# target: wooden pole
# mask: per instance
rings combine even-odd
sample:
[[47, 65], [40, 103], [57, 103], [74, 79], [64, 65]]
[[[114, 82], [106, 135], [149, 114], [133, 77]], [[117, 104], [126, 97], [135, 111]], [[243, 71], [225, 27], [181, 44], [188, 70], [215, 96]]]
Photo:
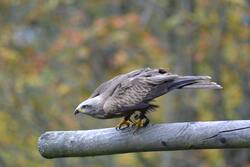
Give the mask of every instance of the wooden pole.
[[69, 131], [54, 131], [46, 132], [39, 137], [38, 146], [40, 152], [43, 157], [48, 158], [71, 157], [79, 157], [103, 155], [150, 151], [163, 151], [178, 150], [201, 149], [238, 148], [250, 148], [250, 120], [240, 120], [238, 121], [223, 121], [201, 122], [193, 122], [171, 123], [151, 125], [145, 128], [140, 129], [134, 133], [134, 129], [130, 129], [122, 131], [118, 131], [112, 128], [89, 130]]

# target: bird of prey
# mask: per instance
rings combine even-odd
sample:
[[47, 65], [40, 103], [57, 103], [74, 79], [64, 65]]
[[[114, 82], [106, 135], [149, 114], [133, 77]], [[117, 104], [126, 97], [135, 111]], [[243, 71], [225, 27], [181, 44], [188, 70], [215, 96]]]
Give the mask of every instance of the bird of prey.
[[[223, 88], [215, 82], [211, 82], [211, 77], [207, 76], [183, 76], [171, 73], [163, 69], [159, 69], [143, 68], [124, 74], [119, 75], [110, 80], [103, 83], [96, 89], [88, 99], [80, 103], [75, 110], [74, 114], [82, 113], [100, 119], [107, 119], [123, 117], [124, 118], [121, 123], [117, 125], [116, 129], [120, 130], [132, 126], [136, 126], [137, 129], [147, 126], [150, 120], [146, 117], [146, 113], [155, 110], [158, 106], [153, 104], [152, 100], [169, 92], [175, 89], [200, 88], [218, 89]], [[140, 113], [136, 116], [136, 120], [132, 120], [131, 117], [135, 112]]]

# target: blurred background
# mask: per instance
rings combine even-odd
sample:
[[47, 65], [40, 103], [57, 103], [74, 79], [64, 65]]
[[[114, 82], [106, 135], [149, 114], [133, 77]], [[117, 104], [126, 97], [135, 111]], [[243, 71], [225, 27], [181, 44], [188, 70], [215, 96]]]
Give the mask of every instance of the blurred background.
[[50, 130], [69, 130], [103, 128], [115, 126], [120, 120], [97, 120], [87, 116], [78, 115], [76, 118], [73, 114], [74, 108], [83, 100], [102, 82], [113, 77], [118, 74], [144, 67], [161, 67], [182, 75], [210, 75], [217, 82], [223, 86], [224, 90], [184, 90], [171, 92], [155, 102], [162, 107], [156, 112], [149, 115], [152, 123], [176, 122], [185, 121], [201, 121], [243, 119], [250, 119], [250, 0], [112, 0], [108, 1], [102, 0], [83, 1], [79, 0], [0, 0], [0, 135], [0, 166], [64, 167], [78, 166], [91, 167], [111, 167], [150, 166], [163, 167], [169, 166], [180, 167], [229, 167], [250, 166], [250, 150], [246, 149], [236, 150], [206, 150], [141, 153], [103, 156], [97, 157], [59, 159], [48, 160], [41, 157], [37, 148], [37, 140], [41, 133]]

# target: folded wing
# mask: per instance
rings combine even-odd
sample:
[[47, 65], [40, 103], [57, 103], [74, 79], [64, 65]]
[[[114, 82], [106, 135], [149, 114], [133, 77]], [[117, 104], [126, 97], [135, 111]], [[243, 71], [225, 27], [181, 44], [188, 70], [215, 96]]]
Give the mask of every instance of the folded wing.
[[179, 76], [177, 75], [166, 73], [163, 74], [158, 71], [160, 70], [152, 70], [147, 72], [142, 74], [142, 73], [136, 76], [128, 78], [127, 80], [119, 84], [116, 88], [113, 93], [106, 101], [104, 105], [104, 111], [110, 114], [119, 115], [126, 111], [143, 110], [152, 107], [152, 105], [148, 103], [153, 98], [149, 99], [147, 98], [153, 90], [157, 88], [158, 86], [163, 84], [167, 82], [174, 81], [174, 79]]
[[169, 73], [161, 69], [147, 69], [140, 72], [135, 75], [132, 75], [123, 80], [119, 83], [108, 97], [103, 107], [104, 111], [107, 113], [115, 115], [120, 115], [126, 112], [138, 110], [145, 110], [149, 109], [153, 107], [149, 102], [155, 98], [165, 94], [170, 91], [176, 89], [199, 88], [207, 88], [218, 89], [222, 87], [215, 83], [210, 81], [211, 77], [207, 76], [177, 76], [179, 75]]

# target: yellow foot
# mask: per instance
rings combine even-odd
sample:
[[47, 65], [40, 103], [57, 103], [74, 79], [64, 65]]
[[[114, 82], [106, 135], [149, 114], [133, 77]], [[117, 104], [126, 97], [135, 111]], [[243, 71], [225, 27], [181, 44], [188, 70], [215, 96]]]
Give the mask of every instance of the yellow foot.
[[138, 119], [138, 121], [137, 119], [133, 125], [134, 127], [135, 125], [135, 131], [139, 130], [140, 128], [144, 127], [144, 124], [143, 119]]
[[133, 126], [135, 126], [135, 130], [134, 133], [138, 131], [140, 129], [147, 126], [149, 123], [149, 119], [148, 121], [147, 117], [142, 118], [138, 119], [133, 123], [132, 127]]
[[132, 122], [128, 120], [123, 119], [116, 127], [116, 130], [123, 130], [129, 127], [130, 127], [130, 126]]

